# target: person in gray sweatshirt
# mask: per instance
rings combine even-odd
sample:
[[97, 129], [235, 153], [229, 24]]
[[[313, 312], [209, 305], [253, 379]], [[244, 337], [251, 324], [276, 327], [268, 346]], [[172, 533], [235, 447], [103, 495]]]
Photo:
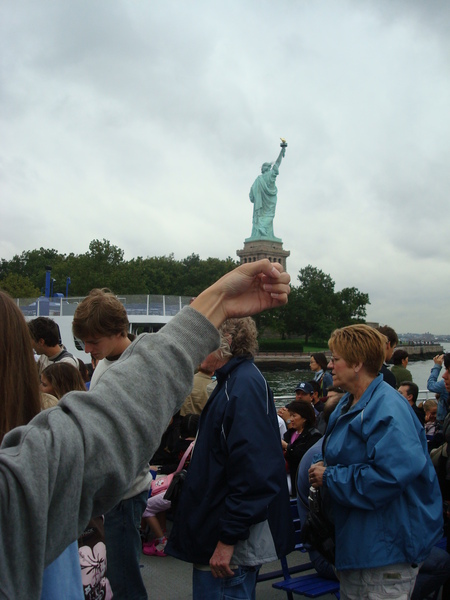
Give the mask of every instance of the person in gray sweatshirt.
[[[100, 377], [87, 402], [85, 392], [72, 392], [63, 397], [58, 405], [39, 414], [26, 426], [16, 428], [5, 435], [0, 451], [0, 598], [19, 599], [39, 599], [41, 590], [43, 570], [72, 542], [77, 539], [92, 516], [103, 514], [118, 504], [157, 447], [162, 434], [174, 412], [179, 409], [192, 386], [194, 370], [203, 358], [219, 346], [218, 327], [228, 318], [245, 316], [286, 304], [289, 291], [290, 276], [282, 271], [282, 266], [265, 260], [244, 264], [223, 277], [200, 295], [156, 334], [143, 334], [124, 351], [119, 359]], [[177, 376], [173, 377], [173, 364], [177, 364]]]

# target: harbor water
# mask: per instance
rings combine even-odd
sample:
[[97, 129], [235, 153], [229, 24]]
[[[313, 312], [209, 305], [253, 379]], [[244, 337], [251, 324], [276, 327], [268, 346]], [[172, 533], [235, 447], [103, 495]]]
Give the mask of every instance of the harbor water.
[[[275, 371], [265, 370], [261, 368], [261, 370], [268, 382], [275, 396], [293, 395], [295, 388], [300, 381], [309, 381], [314, 377], [310, 370]], [[419, 360], [417, 361], [410, 361], [407, 368], [411, 371], [414, 382], [419, 386], [419, 390], [426, 390], [428, 377], [434, 364], [433, 360]], [[443, 343], [445, 353], [450, 351], [450, 343]], [[443, 370], [442, 368], [440, 376], [442, 378]], [[429, 397], [435, 397], [431, 393]]]

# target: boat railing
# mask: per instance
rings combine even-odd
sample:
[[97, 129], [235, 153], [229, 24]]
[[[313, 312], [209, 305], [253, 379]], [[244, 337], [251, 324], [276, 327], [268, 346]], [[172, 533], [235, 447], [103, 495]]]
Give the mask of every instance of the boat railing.
[[[294, 394], [290, 394], [288, 395], [278, 395], [274, 396], [275, 403], [277, 407], [281, 407], [296, 399]], [[415, 403], [419, 404], [429, 399], [435, 399], [435, 393], [425, 389], [419, 390], [417, 402]]]
[[[169, 316], [173, 316], [179, 312], [183, 307], [189, 305], [192, 298], [188, 296], [144, 295], [122, 295], [117, 298], [122, 302], [126, 309], [129, 316], [160, 316], [164, 317]], [[79, 303], [83, 300], [84, 296], [79, 297], [72, 297], [50, 298], [45, 297], [33, 298], [19, 298], [15, 301], [25, 316], [30, 317], [48, 316], [53, 317], [73, 316]]]

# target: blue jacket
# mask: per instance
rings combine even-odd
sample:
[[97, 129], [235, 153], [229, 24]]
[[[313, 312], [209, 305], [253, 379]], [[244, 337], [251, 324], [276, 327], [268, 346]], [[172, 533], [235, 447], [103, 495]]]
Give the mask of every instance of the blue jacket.
[[433, 546], [442, 536], [442, 500], [434, 468], [428, 454], [425, 432], [406, 400], [379, 376], [369, 386], [360, 399], [347, 413], [340, 414], [351, 398], [347, 393], [331, 415], [323, 446], [326, 466], [324, 485], [336, 531], [336, 566], [339, 570], [370, 568], [403, 562], [418, 563], [425, 559]]
[[328, 371], [319, 370], [314, 377], [314, 381], [321, 383], [321, 391], [319, 395], [322, 397], [327, 395], [328, 388], [333, 385], [333, 379], [331, 373]]
[[232, 564], [251, 566], [271, 561], [290, 552], [294, 545], [285, 467], [273, 395], [264, 378], [249, 357], [234, 357], [216, 373], [218, 383], [202, 412], [198, 436], [168, 544], [165, 552], [188, 562], [208, 565], [218, 541], [235, 546]]
[[438, 405], [437, 417], [437, 421], [443, 422], [445, 418], [449, 411], [449, 406], [448, 401], [449, 395], [445, 387], [445, 382], [442, 380], [438, 381], [438, 379], [442, 366], [438, 364], [436, 364], [432, 367], [430, 375], [427, 382], [427, 390], [440, 394]]

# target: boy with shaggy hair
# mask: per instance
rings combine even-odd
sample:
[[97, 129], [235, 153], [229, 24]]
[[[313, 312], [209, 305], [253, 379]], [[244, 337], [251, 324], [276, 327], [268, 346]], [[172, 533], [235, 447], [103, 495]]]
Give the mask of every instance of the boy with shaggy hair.
[[[110, 582], [114, 597], [119, 599], [131, 597], [141, 600], [147, 600], [147, 594], [141, 574], [139, 559], [141, 554], [140, 523], [146, 504], [151, 478], [147, 465], [139, 475], [120, 503], [105, 515], [105, 533], [108, 562], [106, 575]], [[93, 358], [99, 361], [91, 381], [90, 390], [93, 390], [104, 372], [114, 365], [131, 343], [128, 334], [129, 323], [125, 307], [109, 289], [94, 289], [76, 308], [72, 327], [74, 335], [84, 343], [85, 352], [90, 353]]]

